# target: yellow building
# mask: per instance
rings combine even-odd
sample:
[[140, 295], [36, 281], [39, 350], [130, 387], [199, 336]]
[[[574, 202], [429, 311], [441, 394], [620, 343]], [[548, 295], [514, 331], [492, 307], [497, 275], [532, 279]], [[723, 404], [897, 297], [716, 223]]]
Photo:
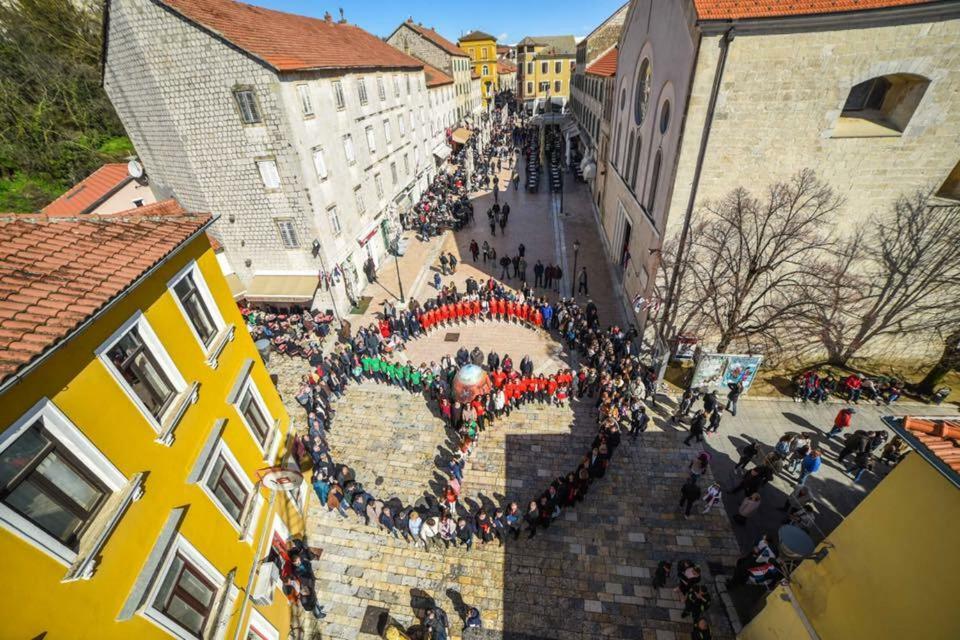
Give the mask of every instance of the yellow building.
[[951, 547], [952, 535], [960, 526], [960, 422], [949, 423], [938, 419], [892, 418], [887, 421], [914, 449], [828, 537], [817, 553], [822, 559], [805, 559], [791, 575], [788, 586], [780, 586], [767, 596], [765, 607], [739, 634], [740, 640], [848, 640], [853, 638], [946, 640], [960, 637], [960, 624], [953, 585], [960, 570], [960, 561]]
[[518, 85], [519, 99], [527, 108], [535, 110], [548, 101], [562, 108], [570, 98], [570, 83], [576, 61], [576, 40], [571, 34], [563, 36], [527, 36], [517, 44]]
[[458, 39], [458, 47], [466, 51], [470, 56], [474, 72], [480, 76], [481, 94], [484, 108], [499, 90], [498, 75], [496, 37], [480, 31], [474, 31]]
[[270, 493], [256, 471], [275, 465], [286, 451], [289, 417], [246, 329], [205, 234], [211, 216], [186, 214], [173, 200], [106, 217], [0, 216], [0, 555], [3, 559], [0, 637], [65, 639], [228, 638], [275, 640], [287, 637], [292, 611], [265, 559], [272, 545], [303, 531], [303, 491]]

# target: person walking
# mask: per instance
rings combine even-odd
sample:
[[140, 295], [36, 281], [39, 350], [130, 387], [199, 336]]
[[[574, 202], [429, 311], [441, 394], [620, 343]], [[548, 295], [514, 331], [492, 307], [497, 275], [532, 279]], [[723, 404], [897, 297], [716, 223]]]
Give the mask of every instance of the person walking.
[[804, 458], [801, 464], [801, 472], [797, 482], [798, 485], [803, 485], [810, 475], [817, 473], [822, 466], [821, 453], [816, 450], [811, 450]]
[[512, 263], [511, 259], [505, 255], [500, 258], [499, 263], [502, 269], [501, 275], [500, 279], [505, 281], [510, 279], [509, 269]]
[[588, 295], [588, 278], [586, 268], [582, 266], [578, 278], [578, 294]]
[[680, 508], [684, 511], [684, 518], [688, 520], [694, 503], [701, 497], [702, 492], [695, 478], [691, 475], [681, 488]]
[[473, 261], [476, 263], [480, 252], [479, 246], [475, 239], [472, 239], [469, 246], [469, 250], [472, 256]]
[[736, 416], [737, 408], [737, 403], [743, 391], [743, 386], [742, 382], [738, 381], [734, 383], [727, 383], [730, 390], [728, 394], [728, 400], [726, 406], [726, 410], [730, 412], [734, 416]]
[[533, 268], [534, 276], [534, 287], [539, 288], [543, 286], [544, 270], [545, 270], [544, 266], [539, 258]]
[[856, 413], [856, 409], [847, 407], [840, 410], [835, 419], [833, 427], [827, 435], [827, 438], [830, 439], [839, 434], [845, 429], [849, 428], [852, 423], [852, 416]]
[[684, 441], [685, 445], [689, 446], [691, 439], [695, 438], [698, 443], [702, 442], [703, 440], [704, 427], [706, 422], [705, 413], [699, 409], [693, 417], [691, 422], [689, 434]]

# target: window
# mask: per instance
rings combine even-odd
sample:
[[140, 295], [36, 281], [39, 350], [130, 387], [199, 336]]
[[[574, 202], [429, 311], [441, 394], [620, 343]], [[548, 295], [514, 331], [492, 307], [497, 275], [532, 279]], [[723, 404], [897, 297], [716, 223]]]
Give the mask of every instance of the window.
[[629, 175], [630, 183], [630, 189], [636, 194], [636, 189], [637, 179], [640, 172], [640, 168], [642, 144], [642, 135], [638, 131], [632, 167], [633, 167], [633, 172]]
[[329, 222], [334, 235], [339, 236], [343, 230], [340, 222], [336, 205], [333, 205], [327, 210]]
[[275, 160], [269, 159], [255, 161], [265, 189], [275, 190], [280, 188], [280, 180]]
[[541, 74], [548, 74], [549, 70], [549, 63], [545, 61], [541, 63]]
[[226, 588], [223, 610], [229, 610], [238, 591], [232, 584], [227, 584], [224, 576], [180, 534], [177, 534], [153, 579], [154, 583], [147, 598], [148, 605], [142, 611], [143, 616], [178, 638], [191, 638], [214, 637], [212, 630], [219, 622], [211, 618], [217, 608], [218, 596]]
[[52, 402], [44, 398], [0, 434], [0, 526], [18, 535], [67, 566], [76, 561], [80, 540], [111, 494], [122, 489], [128, 481]]
[[562, 62], [563, 61], [559, 60], [555, 62], [555, 73], [558, 74], [562, 73]]
[[406, 92], [408, 96], [411, 94], [411, 90], [410, 77], [408, 74], [406, 77], [405, 75], [406, 87]]
[[284, 248], [289, 249], [299, 248], [299, 244], [298, 237], [292, 220], [288, 219], [282, 219], [276, 221], [281, 240]]
[[317, 176], [322, 180], [326, 179], [328, 175], [327, 167], [325, 161], [324, 153], [322, 148], [318, 147], [313, 150], [313, 160]]
[[529, 93], [533, 93], [533, 83], [531, 82], [527, 82], [526, 85], [526, 92]]
[[526, 73], [529, 75], [533, 75], [534, 71], [534, 63], [532, 62], [527, 62], [526, 67]]
[[913, 114], [919, 105], [929, 85], [929, 80], [924, 77], [907, 73], [896, 73], [872, 78], [851, 88], [843, 106], [842, 113], [835, 126], [833, 137], [872, 137], [897, 136], [905, 130]]
[[366, 105], [368, 102], [367, 91], [365, 81], [363, 77], [359, 78], [357, 83], [358, 89], [358, 93], [359, 101], [361, 106]]
[[409, 128], [412, 135], [416, 135], [415, 129], [416, 125], [414, 112], [412, 111], [408, 112]]
[[132, 199], [132, 203], [136, 209], [144, 206], [144, 199], [142, 198], [138, 198], [133, 200]]
[[651, 185], [648, 193], [647, 206], [647, 212], [652, 218], [656, 200], [661, 167], [662, 155], [661, 150], [658, 150], [655, 157], [651, 178]]
[[234, 90], [234, 98], [238, 108], [242, 122], [245, 124], [255, 124], [261, 122], [261, 117], [253, 90], [248, 88]]
[[481, 59], [487, 59], [488, 57], [488, 48], [486, 47], [482, 47], [481, 50]]
[[379, 101], [386, 101], [386, 93], [384, 81], [382, 76], [378, 76], [376, 79]]
[[562, 83], [560, 80], [556, 80], [555, 82], [554, 80], [554, 92], [557, 93], [561, 93], [562, 87]]
[[390, 162], [390, 168], [393, 186], [398, 184], [398, 178], [397, 167], [395, 162]]
[[402, 114], [397, 116], [398, 126], [399, 132], [401, 136], [405, 136], [406, 130], [405, 126], [405, 122]]
[[543, 82], [539, 82], [538, 91], [541, 92], [549, 92], [550, 88], [550, 82], [548, 81], [541, 81]]
[[332, 84], [335, 100], [336, 108], [339, 110], [343, 110], [345, 107], [345, 98], [343, 90], [341, 80], [334, 80]]
[[345, 156], [348, 164], [353, 164], [356, 162], [356, 158], [351, 134], [347, 134], [342, 137]]
[[649, 59], [645, 59], [641, 64], [638, 74], [635, 89], [635, 105], [634, 118], [637, 125], [642, 124], [648, 107], [650, 91], [651, 91], [651, 68]]
[[406, 175], [410, 175], [410, 171], [408, 155], [406, 152], [403, 156], [404, 172]]
[[314, 112], [309, 91], [309, 86], [305, 84], [299, 84], [297, 87], [298, 96], [299, 96], [302, 114], [306, 117], [314, 115]]
[[419, 146], [418, 146], [414, 148], [415, 156], [415, 167], [419, 168], [420, 167], [421, 157], [421, 150]]
[[374, 175], [374, 180], [376, 192], [378, 199], [382, 199], [384, 195], [384, 192], [381, 175], [379, 172]]
[[661, 134], [666, 134], [669, 127], [671, 113], [670, 112], [670, 101], [665, 101], [661, 107], [660, 130]]
[[169, 285], [180, 308], [197, 338], [205, 349], [210, 347], [219, 330], [225, 326], [224, 321], [202, 276], [195, 262], [192, 262], [170, 281]]
[[246, 635], [243, 640], [280, 640], [280, 634], [255, 608], [250, 608], [250, 619]]
[[395, 97], [399, 97], [400, 95], [400, 89], [399, 76], [395, 75], [393, 78], [394, 92]]
[[273, 426], [273, 420], [257, 387], [248, 376], [238, 397], [236, 408], [246, 426], [258, 444], [262, 447], [266, 444], [267, 438]]
[[481, 75], [485, 76], [489, 75], [489, 68], [487, 65], [483, 65], [482, 68]]
[[176, 385], [159, 361], [160, 356], [154, 352], [143, 338], [139, 324], [135, 322], [106, 352], [106, 357], [112, 368], [152, 417], [159, 419], [170, 405], [177, 393]]
[[384, 134], [385, 142], [387, 145], [391, 144], [392, 135], [390, 121], [388, 120], [384, 120], [383, 123]]
[[354, 194], [357, 211], [362, 215], [366, 213], [366, 208], [362, 192], [361, 186], [357, 186], [354, 190]]
[[631, 174], [632, 161], [634, 156], [634, 148], [635, 134], [634, 132], [630, 132], [626, 149], [625, 162], [625, 167], [622, 175], [626, 183], [627, 179], [626, 177]]
[[376, 148], [375, 137], [372, 126], [368, 126], [365, 130], [366, 138], [368, 149], [371, 155], [376, 154]]

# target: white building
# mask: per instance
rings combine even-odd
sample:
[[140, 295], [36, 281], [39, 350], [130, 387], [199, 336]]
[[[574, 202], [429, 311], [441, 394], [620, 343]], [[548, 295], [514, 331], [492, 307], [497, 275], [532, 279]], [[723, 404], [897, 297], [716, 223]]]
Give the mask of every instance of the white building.
[[[308, 18], [224, 0], [109, 0], [105, 5], [104, 86], [134, 144], [159, 197], [176, 197], [188, 209], [221, 215], [214, 231], [250, 300], [307, 303], [316, 295], [316, 305], [325, 308], [355, 297], [362, 285], [364, 263], [380, 263], [395, 232], [397, 210], [412, 204], [433, 168], [430, 111], [422, 63], [361, 29], [340, 20]], [[328, 292], [326, 276], [338, 274]]]
[[428, 96], [430, 131], [430, 145], [435, 166], [439, 170], [444, 160], [449, 157], [451, 150], [448, 140], [448, 132], [452, 132], [459, 120], [457, 113], [459, 102], [455, 90], [455, 82], [453, 78], [426, 63], [424, 69]]

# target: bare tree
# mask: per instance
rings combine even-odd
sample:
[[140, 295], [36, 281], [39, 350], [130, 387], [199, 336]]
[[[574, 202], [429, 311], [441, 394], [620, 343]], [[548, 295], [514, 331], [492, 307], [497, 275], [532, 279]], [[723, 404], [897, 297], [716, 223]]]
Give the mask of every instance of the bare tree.
[[690, 223], [690, 230], [687, 236], [681, 264], [677, 272], [677, 279], [673, 297], [668, 299], [666, 293], [669, 288], [669, 279], [673, 271], [678, 252], [679, 238], [674, 237], [665, 241], [661, 247], [660, 260], [655, 283], [655, 296], [660, 300], [664, 300], [664, 306], [658, 311], [661, 315], [664, 338], [669, 339], [675, 336], [700, 329], [704, 321], [700, 310], [704, 301], [697, 298], [697, 292], [693, 290], [693, 282], [691, 276], [692, 265], [699, 259], [692, 241], [702, 233], [703, 223], [695, 212]]
[[839, 252], [827, 271], [833, 275], [822, 283], [825, 298], [836, 301], [836, 309], [816, 309], [811, 319], [820, 330], [820, 335], [832, 363], [845, 365], [870, 342], [882, 336], [930, 335], [960, 323], [960, 205], [931, 199], [929, 192], [920, 191], [897, 199], [889, 213], [870, 217], [863, 231], [845, 251]]
[[717, 352], [725, 352], [734, 341], [752, 350], [765, 345], [781, 346], [786, 329], [808, 314], [816, 302], [811, 293], [818, 262], [832, 243], [829, 237], [830, 221], [843, 202], [828, 185], [818, 179], [812, 170], [804, 169], [785, 182], [770, 185], [763, 200], [753, 197], [742, 187], [734, 190], [723, 199], [705, 206], [704, 224], [691, 241], [697, 257], [690, 266], [693, 299], [702, 302], [701, 310], [719, 336]]
[[931, 368], [923, 379], [914, 386], [918, 391], [929, 395], [935, 392], [943, 379], [951, 370], [960, 372], [960, 326], [954, 326], [947, 334], [944, 339], [944, 347], [939, 359]]

